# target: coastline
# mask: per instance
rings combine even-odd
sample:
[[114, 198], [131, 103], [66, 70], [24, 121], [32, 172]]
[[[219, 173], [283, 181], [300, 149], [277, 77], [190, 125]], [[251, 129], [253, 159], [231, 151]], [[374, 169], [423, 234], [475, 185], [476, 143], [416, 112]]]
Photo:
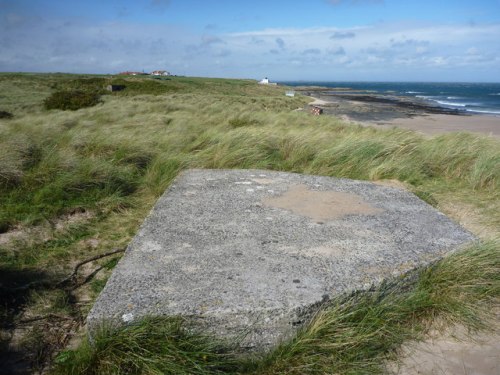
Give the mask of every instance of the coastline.
[[471, 113], [443, 107], [432, 104], [424, 100], [369, 92], [346, 93], [345, 89], [338, 93], [330, 88], [310, 87], [295, 88], [299, 92], [315, 100], [308, 104], [320, 107], [326, 115], [336, 116], [348, 122], [366, 126], [389, 129], [394, 127], [398, 127], [413, 130], [430, 136], [453, 132], [468, 132], [477, 133], [491, 137], [500, 138], [500, 117], [492, 115]]

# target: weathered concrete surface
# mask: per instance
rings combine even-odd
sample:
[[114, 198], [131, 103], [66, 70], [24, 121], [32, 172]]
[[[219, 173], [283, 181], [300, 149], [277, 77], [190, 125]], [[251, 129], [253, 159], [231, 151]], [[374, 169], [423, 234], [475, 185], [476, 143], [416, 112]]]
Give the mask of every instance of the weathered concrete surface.
[[116, 268], [89, 315], [87, 320], [91, 331], [104, 320], [127, 321], [150, 315], [180, 315], [191, 318], [195, 325], [207, 332], [232, 340], [241, 340], [241, 347], [257, 350], [268, 348], [294, 332], [321, 301], [341, 293], [366, 287], [392, 275], [400, 274], [420, 264], [425, 264], [473, 240], [473, 236], [439, 212], [413, 195], [403, 190], [360, 181], [256, 170], [190, 170], [181, 174], [156, 204]]

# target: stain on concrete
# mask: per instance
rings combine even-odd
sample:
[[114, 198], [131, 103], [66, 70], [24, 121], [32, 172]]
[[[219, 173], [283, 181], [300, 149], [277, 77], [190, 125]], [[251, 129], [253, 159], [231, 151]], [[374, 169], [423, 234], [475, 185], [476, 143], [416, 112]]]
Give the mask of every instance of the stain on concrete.
[[297, 214], [308, 217], [316, 221], [326, 221], [341, 218], [348, 215], [371, 215], [379, 213], [383, 211], [382, 209], [375, 207], [366, 202], [358, 195], [351, 193], [332, 191], [316, 191], [308, 189], [306, 185], [297, 185], [291, 187], [286, 193], [279, 197], [264, 198], [263, 202], [266, 206], [290, 210]]

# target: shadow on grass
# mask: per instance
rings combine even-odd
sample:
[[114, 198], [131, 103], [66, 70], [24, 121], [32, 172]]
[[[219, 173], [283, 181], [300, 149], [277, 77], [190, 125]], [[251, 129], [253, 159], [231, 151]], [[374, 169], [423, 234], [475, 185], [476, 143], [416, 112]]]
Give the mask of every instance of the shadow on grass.
[[0, 374], [27, 374], [31, 373], [31, 355], [30, 350], [19, 345], [15, 341], [14, 331], [16, 327], [16, 321], [28, 303], [32, 291], [51, 289], [55, 286], [54, 276], [44, 271], [29, 269], [16, 269], [0, 267]]

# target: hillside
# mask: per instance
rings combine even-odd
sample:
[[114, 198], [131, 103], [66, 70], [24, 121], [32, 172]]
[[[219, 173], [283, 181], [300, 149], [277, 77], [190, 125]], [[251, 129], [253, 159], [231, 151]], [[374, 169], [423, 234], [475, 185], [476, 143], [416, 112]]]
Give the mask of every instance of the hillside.
[[[256, 371], [260, 373], [319, 373], [322, 365], [342, 373], [367, 369], [375, 371], [408, 338], [419, 337], [436, 317], [477, 327], [488, 321], [488, 312], [498, 305], [500, 216], [500, 141], [464, 132], [427, 138], [402, 129], [381, 130], [346, 124], [331, 116], [312, 116], [301, 109], [311, 100], [303, 96], [285, 97], [283, 87], [259, 86], [254, 81], [175, 77], [159, 79], [57, 74], [0, 74], [0, 110], [12, 115], [0, 119], [0, 286], [2, 327], [2, 361], [23, 371], [23, 366], [39, 369], [56, 362], [62, 374], [73, 366], [74, 373], [118, 373], [104, 364], [115, 361], [126, 373], [155, 373], [156, 364], [168, 360], [176, 365], [166, 373], [204, 373]], [[121, 252], [81, 265], [75, 277], [67, 279], [79, 262], [125, 247], [155, 202], [179, 172], [187, 168], [255, 168], [378, 181], [403, 186], [465, 226], [484, 241], [472, 249], [453, 256], [401, 284], [385, 286], [390, 293], [375, 292], [353, 298], [349, 303], [333, 302], [330, 310], [321, 315], [295, 344], [286, 345], [264, 361], [243, 364], [220, 353], [200, 338], [185, 339], [180, 322], [144, 322], [134, 337], [138, 340], [114, 353], [105, 338], [95, 351], [82, 344], [79, 352], [59, 352], [81, 335], [85, 317], [119, 257]], [[44, 101], [55, 92], [76, 92], [97, 95], [97, 104], [76, 110], [45, 109]], [[151, 354], [161, 333], [180, 338], [159, 354]], [[135, 346], [144, 348], [143, 360], [127, 362], [127, 350]], [[104, 89], [109, 84], [125, 86], [123, 90], [111, 93]], [[125, 342], [127, 335], [120, 331], [113, 342]], [[340, 352], [341, 342], [355, 344]], [[92, 363], [90, 371], [81, 363]], [[378, 345], [383, 338], [389, 344]]]

